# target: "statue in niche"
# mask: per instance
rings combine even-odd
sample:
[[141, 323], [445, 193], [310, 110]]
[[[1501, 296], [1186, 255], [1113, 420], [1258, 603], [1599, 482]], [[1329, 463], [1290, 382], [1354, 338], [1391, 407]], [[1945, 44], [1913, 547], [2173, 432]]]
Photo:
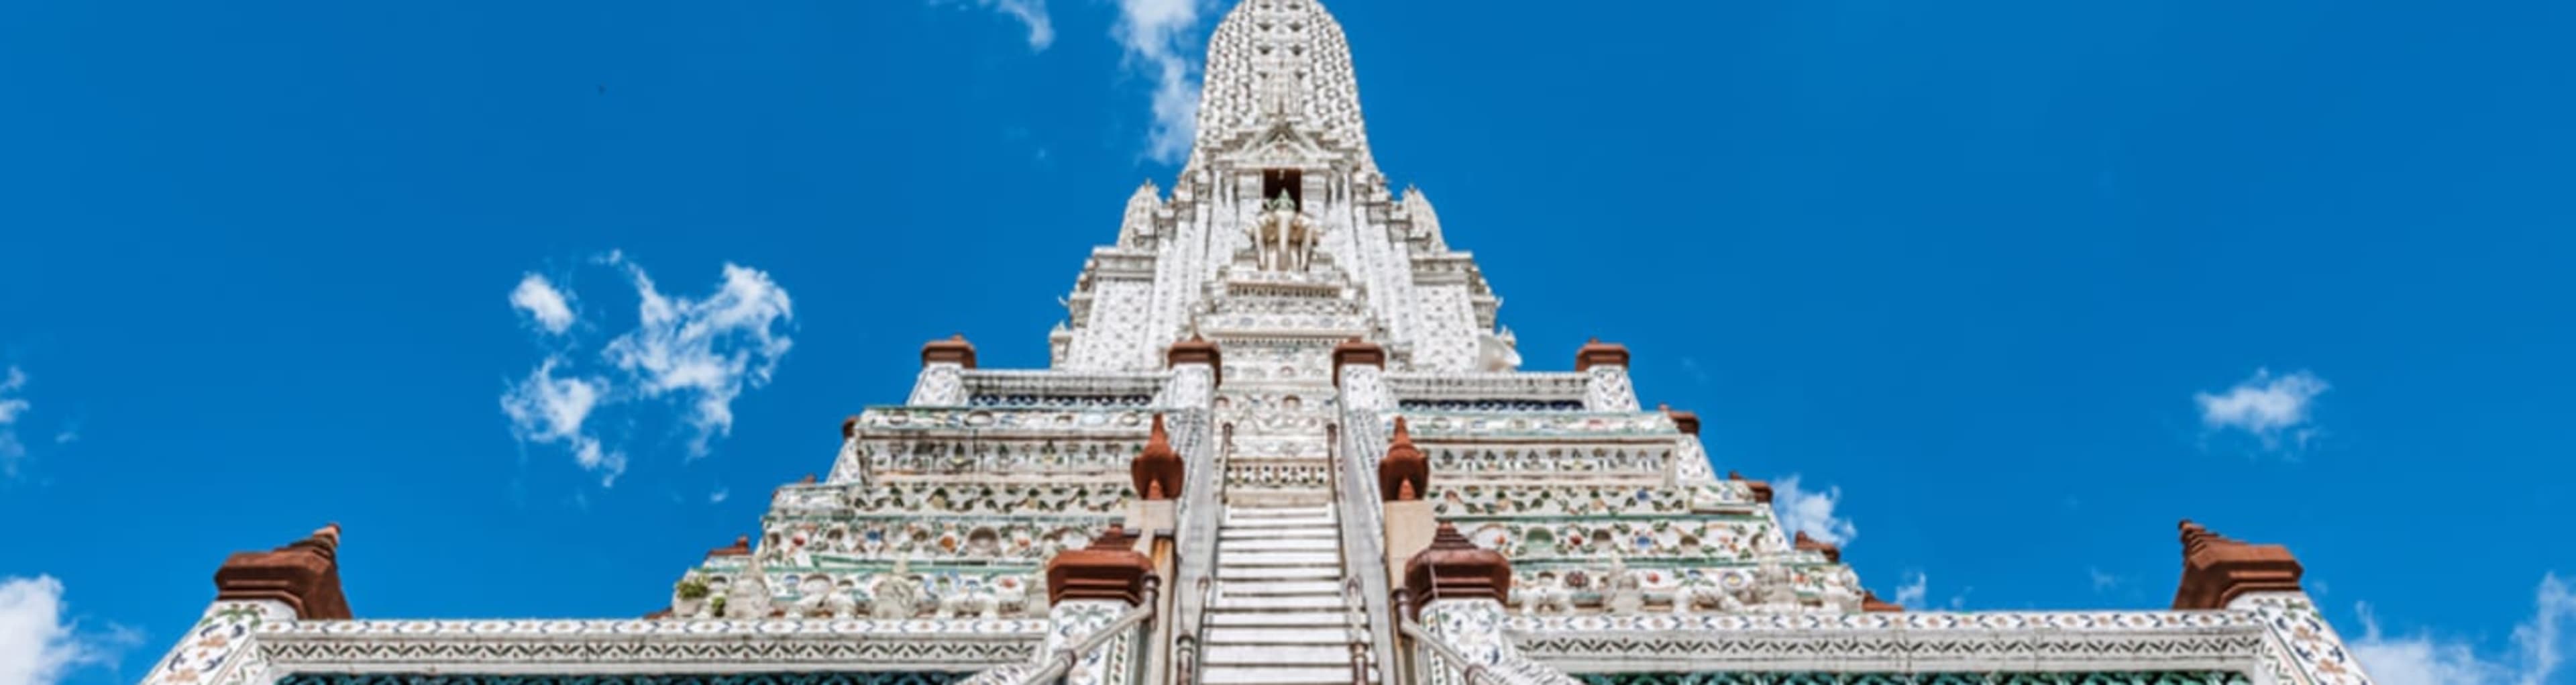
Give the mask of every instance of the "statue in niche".
[[983, 614], [987, 617], [996, 617], [1008, 612], [1017, 612], [1027, 605], [1027, 585], [1016, 576], [1004, 575], [986, 579], [993, 605]]
[[1609, 569], [1603, 574], [1604, 607], [1608, 612], [1616, 614], [1637, 614], [1643, 609], [1644, 595], [1641, 580], [1626, 567], [1624, 556], [1614, 552], [1611, 556]]
[[723, 608], [723, 618], [734, 619], [755, 619], [768, 618], [771, 612], [771, 593], [759, 555], [754, 555], [741, 575], [728, 587]]
[[1823, 585], [1818, 611], [1822, 613], [1845, 614], [1853, 614], [1862, 613], [1862, 597], [1848, 585], [1842, 582], [1828, 582]]
[[1302, 272], [1310, 267], [1320, 231], [1315, 221], [1302, 213], [1296, 200], [1283, 189], [1278, 195], [1264, 203], [1262, 212], [1253, 223], [1251, 234], [1257, 264], [1261, 270], [1273, 272]]
[[790, 615], [798, 617], [828, 617], [831, 611], [828, 605], [834, 595], [832, 583], [828, 576], [818, 573], [807, 577], [798, 584], [799, 597], [791, 605]]
[[1497, 332], [1479, 333], [1479, 354], [1478, 369], [1487, 372], [1509, 372], [1517, 370], [1522, 360], [1516, 349], [1516, 337], [1507, 327]]
[[823, 605], [830, 618], [841, 619], [856, 618], [857, 612], [856, 587], [854, 580], [847, 578], [842, 578], [836, 581], [830, 594]]
[[1533, 582], [1513, 589], [1520, 596], [1523, 616], [1531, 616], [1550, 611], [1558, 613], [1573, 613], [1575, 609], [1575, 594], [1585, 588], [1588, 580], [1581, 571], [1571, 571], [1561, 577], [1553, 573], [1541, 572]]
[[936, 617], [945, 619], [966, 616], [985, 618], [997, 618], [1003, 603], [994, 590], [986, 583], [961, 579], [943, 581], [942, 588], [943, 592], [936, 606]]
[[1712, 606], [1723, 613], [1738, 613], [1746, 610], [1746, 604], [1736, 593], [1725, 588], [1720, 581], [1694, 574], [1682, 578], [1682, 584], [1673, 589], [1672, 614], [1677, 615], [1687, 615], [1700, 606]]
[[1751, 590], [1758, 594], [1757, 610], [1764, 613], [1795, 613], [1801, 610], [1801, 603], [1796, 592], [1790, 572], [1775, 559], [1765, 559], [1756, 567], [1755, 582]]
[[917, 583], [911, 578], [908, 557], [900, 557], [888, 575], [876, 584], [870, 615], [877, 619], [910, 619], [916, 614], [919, 597]]

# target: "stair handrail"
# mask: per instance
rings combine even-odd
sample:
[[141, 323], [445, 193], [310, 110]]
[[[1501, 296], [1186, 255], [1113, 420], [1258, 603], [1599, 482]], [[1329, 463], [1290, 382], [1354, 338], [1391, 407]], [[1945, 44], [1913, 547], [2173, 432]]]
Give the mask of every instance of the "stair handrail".
[[1461, 650], [1429, 632], [1412, 614], [1408, 592], [1399, 589], [1394, 594], [1398, 618], [1397, 632], [1417, 647], [1431, 651], [1433, 659], [1413, 658], [1406, 674], [1407, 685], [1454, 685], [1435, 678], [1426, 678], [1435, 661], [1458, 675], [1457, 685], [1477, 685], [1481, 679], [1504, 685], [1580, 685], [1580, 681], [1558, 670], [1523, 656], [1507, 642], [1498, 646], [1491, 661], [1470, 658]]
[[1177, 450], [1189, 466], [1184, 473], [1183, 494], [1177, 511], [1179, 558], [1175, 566], [1175, 583], [1185, 583], [1176, 599], [1176, 621], [1173, 626], [1174, 653], [1181, 673], [1177, 681], [1185, 685], [1197, 685], [1202, 675], [1206, 607], [1213, 603], [1219, 517], [1223, 516], [1223, 454], [1230, 446], [1230, 431], [1220, 436], [1210, 409], [1194, 408], [1180, 411]]
[[[1408, 618], [1400, 622], [1398, 631], [1416, 645], [1430, 649], [1441, 663], [1462, 665], [1448, 669], [1460, 673], [1460, 685], [1475, 685], [1481, 680], [1506, 685], [1579, 685], [1583, 682], [1553, 668], [1508, 651], [1490, 664], [1479, 662], [1464, 655], [1461, 651], [1435, 636], [1430, 635], [1420, 623]], [[1417, 658], [1417, 665], [1429, 667]]]
[[1079, 662], [1081, 656], [1101, 648], [1110, 640], [1122, 635], [1153, 618], [1158, 601], [1160, 578], [1150, 574], [1144, 577], [1142, 602], [1099, 630], [1072, 645], [1061, 648], [1051, 655], [1040, 655], [1037, 662], [1014, 663], [987, 669], [959, 682], [960, 685], [1043, 685], [1062, 677]]
[[1047, 660], [1043, 668], [1013, 681], [1011, 685], [1040, 685], [1065, 676], [1079, 662], [1082, 656], [1098, 649], [1114, 639], [1154, 617], [1159, 595], [1160, 578], [1147, 574], [1144, 579], [1143, 602], [1106, 626], [1073, 645], [1060, 649]]
[[[1428, 648], [1441, 663], [1458, 665], [1449, 669], [1461, 673], [1461, 685], [1476, 685], [1479, 675], [1486, 670], [1484, 665], [1468, 657], [1442, 640], [1428, 634], [1418, 622], [1409, 618], [1401, 620], [1398, 628], [1401, 634], [1419, 646]], [[1415, 659], [1416, 666], [1422, 668], [1432, 668], [1425, 660]], [[1419, 683], [1422, 678], [1416, 677], [1411, 681]]]
[[1340, 472], [1335, 474], [1335, 498], [1341, 524], [1344, 566], [1347, 577], [1358, 579], [1378, 579], [1382, 585], [1360, 593], [1369, 624], [1372, 659], [1381, 671], [1393, 660], [1395, 635], [1385, 590], [1396, 581], [1387, 578], [1381, 506], [1372, 460], [1367, 458], [1369, 446], [1384, 443], [1379, 431], [1380, 414], [1373, 410], [1343, 406], [1341, 427], [1329, 447], [1332, 466]]

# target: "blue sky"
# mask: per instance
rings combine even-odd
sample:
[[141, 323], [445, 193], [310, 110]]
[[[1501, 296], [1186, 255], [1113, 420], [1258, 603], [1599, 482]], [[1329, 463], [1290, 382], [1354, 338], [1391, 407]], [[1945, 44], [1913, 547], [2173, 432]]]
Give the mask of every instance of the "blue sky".
[[[2575, 451], [2576, 249], [2576, 6], [2565, 3], [1707, 2], [1588, 12], [1555, 2], [1341, 2], [1378, 161], [1437, 202], [1451, 243], [1479, 255], [1532, 369], [1564, 369], [1587, 336], [1629, 344], [1644, 400], [1698, 411], [1717, 467], [1798, 485], [1783, 501], [1809, 528], [1840, 537], [1867, 585], [1925, 608], [2161, 607], [2175, 586], [2179, 517], [2297, 552], [2314, 593], [2386, 682], [2568, 682], [2576, 548], [2553, 542], [2576, 515], [2563, 489]], [[770, 487], [828, 467], [841, 416], [904, 397], [922, 340], [965, 332], [991, 367], [1042, 367], [1045, 335], [1088, 247], [1107, 240], [1138, 181], [1170, 182], [1169, 113], [1217, 10], [1185, 0], [880, 0], [794, 3], [334, 3], [23, 2], [0, 5], [0, 496], [1, 684], [131, 682], [197, 617], [227, 552], [272, 547], [339, 520], [346, 587], [361, 617], [634, 616], [659, 608], [680, 569], [753, 527]], [[532, 274], [569, 299], [551, 320], [513, 302]], [[580, 416], [508, 412], [585, 397]]]

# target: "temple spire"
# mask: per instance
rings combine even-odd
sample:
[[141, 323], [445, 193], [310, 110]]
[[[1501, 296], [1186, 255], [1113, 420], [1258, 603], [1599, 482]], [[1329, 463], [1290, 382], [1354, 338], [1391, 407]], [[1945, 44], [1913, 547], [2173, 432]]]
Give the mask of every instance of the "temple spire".
[[1301, 133], [1322, 137], [1355, 157], [1356, 167], [1375, 169], [1368, 152], [1349, 44], [1337, 20], [1316, 0], [1248, 0], [1238, 3], [1219, 24], [1211, 38], [1199, 110], [1197, 139], [1189, 167], [1201, 168], [1211, 155], [1253, 143], [1259, 134], [1283, 125]]

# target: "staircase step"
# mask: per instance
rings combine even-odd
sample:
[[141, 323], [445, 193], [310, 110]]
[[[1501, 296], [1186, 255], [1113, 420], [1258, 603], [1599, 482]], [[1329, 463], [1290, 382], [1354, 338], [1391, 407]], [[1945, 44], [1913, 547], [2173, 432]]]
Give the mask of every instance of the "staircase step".
[[[1351, 680], [1351, 671], [1347, 666], [1339, 667], [1256, 668], [1210, 666], [1202, 669], [1201, 682], [1207, 685], [1348, 685]], [[1375, 674], [1371, 673], [1372, 682], [1376, 680]]]
[[1313, 507], [1233, 507], [1225, 510], [1230, 516], [1247, 517], [1312, 516], [1328, 516], [1333, 512], [1330, 506], [1315, 506]]
[[1209, 607], [1218, 610], [1312, 609], [1340, 609], [1345, 607], [1346, 598], [1338, 594], [1304, 595], [1232, 595], [1220, 594]]
[[1224, 627], [1210, 628], [1205, 631], [1206, 644], [1212, 648], [1221, 645], [1347, 645], [1351, 639], [1351, 632], [1346, 624], [1333, 626], [1293, 627]]
[[1219, 540], [1218, 547], [1221, 556], [1238, 552], [1271, 551], [1331, 551], [1339, 548], [1339, 540], [1327, 537], [1301, 537], [1295, 538], [1250, 539]]
[[1315, 581], [1231, 581], [1220, 584], [1217, 588], [1219, 595], [1279, 595], [1324, 594], [1339, 595], [1343, 590], [1343, 583], [1327, 580]]
[[1250, 552], [1219, 555], [1218, 568], [1258, 566], [1307, 566], [1332, 568], [1337, 572], [1343, 560], [1337, 551], [1319, 552]]
[[1213, 665], [1298, 666], [1341, 666], [1346, 669], [1352, 658], [1348, 646], [1320, 645], [1316, 646], [1260, 645], [1210, 645], [1202, 662]]
[[1321, 506], [1331, 501], [1332, 493], [1328, 488], [1316, 487], [1272, 488], [1240, 483], [1231, 483], [1226, 488], [1225, 499], [1231, 504], [1240, 506], [1250, 504], [1285, 506]]
[[1273, 528], [1219, 527], [1219, 541], [1236, 540], [1304, 539], [1308, 538], [1337, 539], [1339, 528], [1328, 526], [1300, 528]]
[[1253, 518], [1230, 518], [1223, 523], [1223, 527], [1262, 528], [1311, 528], [1331, 530], [1336, 528], [1336, 520], [1329, 517], [1301, 517], [1290, 518], [1286, 517], [1276, 518], [1261, 517]]
[[1233, 566], [1220, 564], [1216, 571], [1216, 577], [1221, 580], [1253, 579], [1306, 580], [1320, 579], [1327, 580], [1340, 580], [1343, 571], [1338, 565], [1322, 566]]
[[1340, 627], [1349, 625], [1350, 617], [1341, 611], [1317, 612], [1234, 612], [1212, 609], [1204, 619], [1209, 627]]

